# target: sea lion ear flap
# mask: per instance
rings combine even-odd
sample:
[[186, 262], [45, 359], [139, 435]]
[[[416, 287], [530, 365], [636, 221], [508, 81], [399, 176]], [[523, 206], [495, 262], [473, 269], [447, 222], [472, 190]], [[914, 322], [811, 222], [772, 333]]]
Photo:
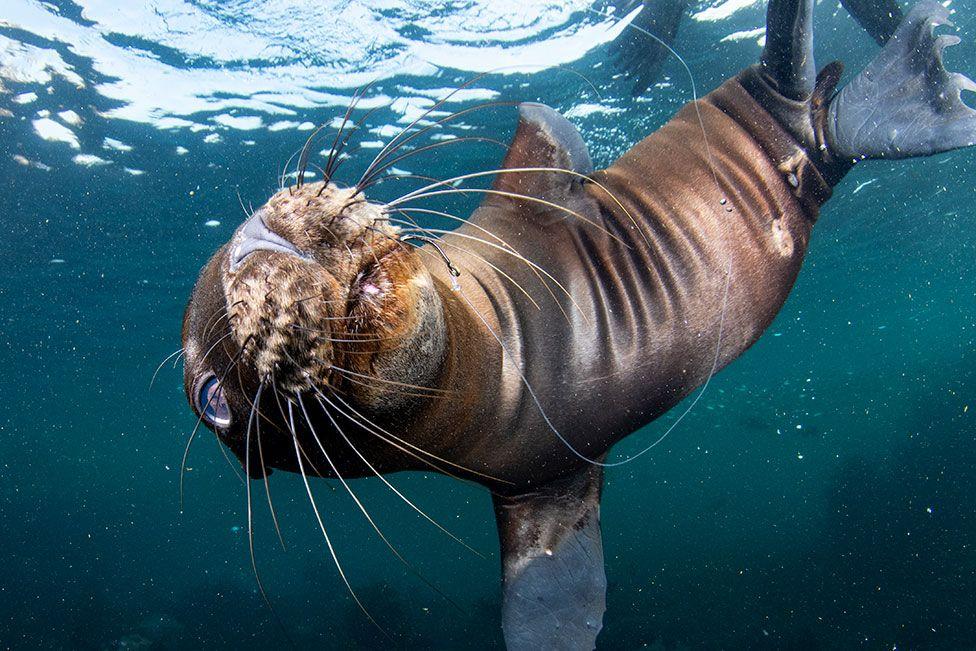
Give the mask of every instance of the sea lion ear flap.
[[[525, 195], [563, 205], [569, 193], [582, 186], [584, 176], [593, 173], [593, 165], [584, 141], [575, 127], [564, 117], [554, 110], [544, 105], [535, 103], [521, 103], [519, 107], [519, 124], [502, 166], [505, 171], [497, 175], [492, 189], [501, 192]], [[552, 168], [563, 171], [546, 172], [538, 168]]]

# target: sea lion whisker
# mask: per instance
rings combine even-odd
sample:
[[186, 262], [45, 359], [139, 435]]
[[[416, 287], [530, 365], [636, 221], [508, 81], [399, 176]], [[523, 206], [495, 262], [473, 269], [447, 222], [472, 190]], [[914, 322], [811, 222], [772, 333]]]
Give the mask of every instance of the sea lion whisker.
[[[486, 557], [452, 533], [417, 506], [381, 474], [365, 457], [336, 423], [336, 428], [343, 439], [356, 455], [371, 471], [382, 482], [400, 499], [425, 519], [456, 542], [483, 559]], [[316, 389], [315, 397], [324, 411], [328, 412], [322, 401], [323, 400], [356, 425], [362, 427], [358, 421], [345, 414], [321, 392]]]
[[251, 215], [244, 206], [239, 187], [235, 187], [235, 192], [237, 197], [239, 201], [240, 207], [241, 207], [246, 219], [250, 217]]
[[[581, 308], [566, 288], [550, 273], [545, 269], [520, 253], [505, 242], [504, 247], [481, 238], [452, 230], [431, 228], [422, 228], [423, 232], [438, 235], [451, 235], [481, 243], [513, 257], [528, 266], [535, 274], [555, 301], [556, 297], [542, 276], [543, 275], [553, 281], [585, 318]], [[445, 241], [441, 238], [437, 239], [442, 244], [447, 244], [464, 252], [474, 255], [470, 250]], [[405, 224], [409, 223], [393, 219], [392, 222]], [[440, 213], [446, 216], [451, 216], [446, 213]], [[410, 229], [405, 229], [406, 233]], [[564, 316], [568, 317], [564, 311]]]
[[288, 416], [295, 448], [296, 458], [310, 504], [337, 571], [347, 590], [357, 605], [372, 624], [388, 638], [392, 639], [367, 610], [350, 583], [342, 567], [315, 500], [301, 459], [302, 455], [299, 447], [297, 434], [295, 432], [292, 404], [288, 402]]
[[[434, 395], [417, 391], [412, 391], [398, 387], [394, 387], [390, 389], [390, 393], [395, 393], [402, 396], [409, 396], [415, 398], [428, 398], [432, 400], [435, 398], [440, 398], [440, 395]], [[352, 377], [347, 377], [346, 380], [356, 385], [370, 389], [375, 388], [374, 385]], [[331, 364], [326, 364], [331, 368], [332, 368]], [[374, 379], [379, 380], [379, 378], [375, 378]]]
[[[296, 187], [301, 188], [303, 184], [306, 167], [312, 143], [321, 131], [328, 127], [328, 123], [324, 123], [319, 126], [310, 134], [301, 150], [300, 156], [296, 165]], [[346, 111], [351, 110], [351, 107]]]
[[[532, 295], [517, 281], [502, 269], [479, 254], [451, 242], [450, 243], [434, 236], [423, 239], [432, 244], [435, 239], [439, 245], [445, 245], [467, 254], [481, 261], [494, 270], [510, 282], [529, 300], [536, 309], [541, 311], [541, 307]], [[427, 229], [417, 228], [412, 230], [422, 232], [437, 232]], [[408, 237], [418, 237], [407, 231], [403, 231], [408, 233]], [[390, 220], [396, 222], [407, 223], [400, 220]]]
[[206, 352], [201, 359], [205, 362], [210, 353], [219, 345], [234, 334], [232, 331], [223, 335], [218, 339], [214, 343]]
[[[260, 417], [256, 421], [256, 436], [259, 459], [261, 465], [262, 475], [267, 500], [274, 527], [281, 546], [283, 551], [287, 551], [287, 547], [284, 541], [280, 528], [276, 512], [271, 495], [269, 479], [263, 451], [263, 447], [261, 435]], [[259, 404], [259, 397], [256, 397], [255, 403]]]
[[[396, 209], [398, 213], [408, 217], [410, 223], [418, 224], [407, 214], [413, 212], [439, 216], [466, 224], [484, 233], [501, 243], [504, 248], [496, 247], [523, 262], [530, 268], [553, 299], [566, 319], [570, 318], [556, 298], [555, 294], [548, 285], [543, 275], [552, 280], [557, 286], [573, 303], [580, 312], [582, 317], [586, 320], [586, 316], [567, 289], [548, 271], [522, 254], [510, 244], [489, 230], [472, 221], [447, 212], [422, 208], [405, 207], [401, 206]], [[472, 236], [451, 231], [425, 228], [425, 231], [434, 234], [451, 234], [480, 241], [489, 246], [494, 246], [490, 243]]]
[[364, 177], [357, 186], [362, 191], [370, 187], [377, 178], [385, 171], [399, 162], [418, 154], [445, 146], [476, 142], [481, 142], [498, 145], [507, 151], [509, 147], [504, 143], [496, 139], [482, 136], [468, 136], [444, 140], [428, 144], [401, 154], [385, 162], [372, 171], [368, 177]]
[[245, 302], [241, 299], [235, 301], [229, 305], [221, 307], [221, 309], [211, 316], [206, 325], [202, 339], [207, 340], [212, 330], [222, 319], [229, 318], [230, 310]]
[[[316, 432], [313, 424], [304, 404], [300, 393], [296, 393], [295, 397], [303, 414], [313, 439], [335, 475], [369, 524], [394, 556], [409, 570], [423, 582], [457, 608], [461, 610], [457, 603], [423, 575], [413, 564], [408, 561], [382, 531], [359, 498], [348, 483], [343, 477], [327, 452]], [[327, 409], [320, 403], [324, 412], [338, 432], [345, 438], [337, 421]]]
[[291, 161], [298, 155], [302, 148], [299, 148], [292, 153], [286, 161], [279, 175], [279, 183], [278, 187], [279, 191], [284, 190], [285, 186], [285, 180], [288, 174], [287, 170], [289, 169]]
[[[287, 419], [287, 412], [282, 401], [275, 379], [272, 377], [272, 382], [273, 394], [280, 413], [283, 418]], [[305, 459], [310, 465], [316, 476], [322, 478], [327, 477], [316, 465], [312, 458], [304, 449], [299, 441], [298, 445], [301, 453]], [[334, 493], [335, 487], [325, 482]], [[285, 398], [287, 403], [291, 404], [290, 398]]]
[[[250, 480], [245, 482], [248, 539], [249, 553], [254, 577], [262, 598], [287, 638], [288, 634], [269, 599], [259, 572], [256, 561], [253, 531], [253, 513]], [[249, 416], [245, 440], [245, 474], [250, 476], [250, 437], [254, 414], [253, 406]], [[256, 404], [260, 402], [261, 393], [264, 387], [263, 380], [258, 387], [253, 403]]]
[[[330, 167], [335, 154], [337, 145], [349, 120], [352, 112], [358, 103], [360, 96], [360, 89], [357, 89], [353, 95], [347, 107], [344, 115], [329, 151], [326, 162], [326, 170]], [[296, 178], [296, 184], [299, 189], [302, 185], [304, 180], [304, 171], [302, 159], [300, 157], [299, 162], [299, 172]], [[313, 133], [303, 150], [303, 156], [307, 163], [307, 151], [312, 138], [315, 134]], [[330, 180], [329, 176], [323, 170], [323, 180], [327, 185]]]
[[151, 391], [154, 383], [159, 372], [164, 365], [169, 361], [175, 357], [182, 355], [185, 349], [181, 347], [164, 358], [159, 364], [152, 375], [151, 380], [149, 384], [148, 390]]
[[[350, 404], [344, 400], [337, 394], [333, 394], [333, 397], [340, 402], [350, 411], [365, 422], [368, 423], [379, 432], [397, 442], [417, 452], [433, 459], [439, 462], [466, 472], [497, 482], [514, 485], [512, 482], [489, 475], [450, 461], [425, 450], [393, 434], [369, 419], [359, 412]], [[456, 477], [456, 475], [446, 472], [449, 476]]]
[[[368, 110], [357, 122], [338, 146], [338, 148], [331, 151], [327, 162], [326, 169], [330, 181], [337, 173], [343, 162], [341, 154], [344, 152], [346, 147], [352, 136], [360, 132], [367, 119], [373, 115], [382, 106], [377, 106]], [[319, 190], [316, 196], [320, 196], [325, 189], [324, 187]]]
[[445, 104], [453, 96], [465, 88], [475, 83], [492, 72], [486, 71], [475, 76], [463, 83], [446, 95], [434, 103], [411, 122], [403, 128], [386, 144], [372, 161], [364, 173], [364, 177], [371, 170], [390, 148], [395, 143], [406, 133], [433, 112]]
[[369, 380], [378, 381], [387, 384], [426, 391], [443, 396], [452, 395], [456, 392], [449, 389], [441, 389], [434, 387], [430, 387], [395, 381], [359, 373], [334, 365], [330, 367], [341, 373]]
[[330, 171], [326, 176], [326, 183], [331, 179], [332, 166], [335, 159], [339, 154], [351, 135], [357, 131], [362, 123], [372, 111], [361, 119], [350, 132], [347, 136], [345, 141], [339, 147], [339, 140], [342, 135], [345, 128], [348, 123], [352, 113], [371, 86], [377, 81], [374, 79], [361, 88], [356, 90], [348, 106], [328, 155], [325, 168]]
[[[517, 106], [518, 102], [510, 101], [486, 101], [470, 107], [456, 111], [419, 129], [400, 141], [380, 158], [374, 159], [375, 168], [367, 169], [370, 178], [376, 174], [377, 169], [386, 169], [394, 164], [390, 157], [409, 143], [419, 137], [453, 120], [471, 113], [491, 108]], [[355, 187], [360, 187], [367, 177], [366, 172]], [[403, 157], [419, 150], [408, 151]], [[419, 149], [428, 149], [429, 145]], [[501, 145], [507, 149], [506, 145]]]
[[[440, 179], [429, 176], [410, 173], [402, 174], [388, 174], [374, 178], [362, 191], [391, 180], [422, 180], [426, 181], [447, 187], [454, 187], [447, 183], [441, 183]], [[382, 210], [382, 204], [378, 204]]]
[[209, 320], [201, 338], [204, 342], [208, 340], [213, 328], [223, 320], [229, 318], [229, 313], [227, 308], [222, 308], [219, 312], [215, 313]]
[[578, 219], [602, 232], [622, 245], [627, 248], [632, 248], [628, 243], [597, 222], [569, 208], [541, 198], [514, 192], [484, 188], [467, 188], [463, 190], [457, 189], [433, 190], [421, 193], [406, 195], [387, 204], [387, 208], [392, 208], [406, 202], [438, 196], [457, 194], [464, 192], [473, 192], [522, 200], [538, 204], [561, 211]]
[[[400, 337], [357, 338], [346, 338], [326, 337], [322, 340], [333, 343], [374, 343], [388, 341], [395, 341], [400, 339]], [[291, 324], [289, 327], [293, 329], [305, 332], [309, 332], [326, 334], [330, 331]], [[345, 336], [353, 336], [357, 333], [341, 333]]]
[[469, 481], [443, 468], [437, 464], [423, 457], [400, 444], [376, 430], [337, 408], [339, 413], [356, 425], [363, 428], [367, 432], [385, 443], [416, 460], [435, 471], [460, 481]]
[[462, 274], [453, 263], [450, 258], [443, 250], [440, 245], [437, 237], [414, 234], [408, 234], [399, 238], [401, 242], [405, 242], [411, 239], [415, 239], [430, 244], [436, 250], [447, 267], [450, 273], [455, 279]]
[[535, 173], [558, 173], [574, 177], [585, 183], [594, 185], [603, 191], [627, 216], [633, 224], [640, 232], [646, 244], [650, 245], [649, 240], [637, 221], [630, 212], [609, 188], [590, 176], [570, 169], [544, 166], [524, 167], [502, 168], [481, 171], [452, 177], [416, 190], [404, 195], [399, 199], [403, 199], [416, 195], [422, 194], [446, 183], [450, 184], [476, 178], [506, 174]]

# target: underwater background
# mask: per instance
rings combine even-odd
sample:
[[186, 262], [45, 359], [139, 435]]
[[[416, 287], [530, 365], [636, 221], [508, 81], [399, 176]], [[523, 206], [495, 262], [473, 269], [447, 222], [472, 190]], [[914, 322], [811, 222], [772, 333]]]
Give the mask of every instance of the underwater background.
[[[636, 100], [607, 51], [626, 23], [593, 2], [520, 0], [481, 2], [234, 0], [61, 1], [3, 0], [0, 17], [0, 648], [263, 648], [289, 644], [260, 596], [249, 564], [243, 487], [208, 431], [190, 451], [181, 506], [179, 466], [195, 418], [185, 403], [180, 367], [158, 364], [179, 347], [182, 312], [199, 269], [243, 219], [242, 205], [259, 205], [277, 188], [284, 165], [316, 126], [341, 115], [358, 87], [375, 81], [360, 107], [375, 108], [339, 178], [351, 182], [386, 141], [452, 89], [488, 70], [441, 107], [449, 113], [487, 101], [541, 101], [562, 111], [579, 127], [598, 167], [606, 165], [693, 98], [690, 81], [680, 64], [671, 59], [658, 83]], [[976, 151], [960, 151], [925, 160], [859, 164], [822, 213], [799, 282], [782, 312], [758, 344], [715, 378], [697, 406], [655, 451], [607, 474], [602, 515], [609, 592], [600, 648], [976, 648], [976, 276]], [[488, 492], [448, 478], [414, 472], [391, 477], [401, 491], [487, 557], [473, 555], [417, 516], [376, 480], [358, 480], [354, 488], [401, 552], [456, 602], [457, 608], [421, 583], [390, 554], [337, 483], [313, 483], [349, 580], [393, 641], [374, 629], [349, 596], [327, 554], [299, 478], [279, 472], [270, 479], [287, 549], [282, 551], [266, 511], [258, 510], [255, 551], [269, 597], [292, 642], [305, 648], [501, 648], [498, 540]], [[676, 40], [702, 94], [759, 58], [766, 7], [760, 0], [708, 0], [692, 5]], [[815, 12], [817, 61], [845, 60], [850, 78], [878, 48], [835, 0], [822, 0]], [[403, 160], [399, 171], [442, 177], [496, 167], [503, 153], [488, 144], [460, 143]], [[482, 136], [507, 141], [515, 127], [515, 108], [499, 106], [467, 114], [437, 132], [440, 138]], [[968, 2], [952, 2], [962, 44], [947, 53], [948, 68], [976, 76], [976, 16]], [[673, 412], [620, 444], [613, 454], [634, 453], [658, 437], [676, 417]], [[390, 200], [409, 188], [395, 182], [378, 185], [373, 199]], [[475, 200], [465, 198], [452, 209], [472, 210]]]

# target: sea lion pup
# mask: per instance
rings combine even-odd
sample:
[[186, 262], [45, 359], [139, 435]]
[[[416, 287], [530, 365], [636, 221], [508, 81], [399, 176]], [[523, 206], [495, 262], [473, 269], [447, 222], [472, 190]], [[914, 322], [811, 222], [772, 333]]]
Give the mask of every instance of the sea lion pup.
[[[436, 184], [385, 205], [371, 204], [357, 187], [343, 189], [330, 182], [297, 185], [279, 192], [253, 214], [203, 268], [184, 318], [185, 386], [191, 407], [243, 462], [248, 476], [261, 479], [270, 468], [344, 478], [429, 468], [483, 484], [493, 491], [503, 561], [503, 629], [508, 648], [592, 649], [602, 624], [606, 588], [599, 520], [602, 460], [613, 444], [668, 410], [755, 342], [788, 298], [821, 206], [856, 160], [928, 155], [974, 144], [976, 113], [964, 105], [959, 92], [976, 88], [971, 80], [943, 69], [941, 51], [959, 39], [932, 34], [936, 26], [949, 23], [947, 9], [927, 1], [912, 10], [873, 63], [837, 94], [840, 65], [832, 63], [817, 77], [812, 48], [812, 0], [770, 0], [762, 60], [688, 107], [605, 170], [593, 171], [583, 140], [567, 121], [541, 105], [525, 105], [504, 166], [482, 204], [460, 228], [436, 240], [397, 213], [417, 198], [452, 189]], [[430, 239], [422, 248], [404, 244], [409, 236]]]

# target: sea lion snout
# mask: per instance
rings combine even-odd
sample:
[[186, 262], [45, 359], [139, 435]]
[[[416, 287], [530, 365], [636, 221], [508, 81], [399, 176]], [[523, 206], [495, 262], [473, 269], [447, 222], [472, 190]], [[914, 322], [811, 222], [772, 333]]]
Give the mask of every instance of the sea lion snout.
[[308, 259], [296, 246], [270, 229], [265, 223], [263, 210], [259, 210], [246, 221], [237, 231], [232, 242], [229, 255], [229, 267], [232, 272], [237, 272], [248, 256], [258, 251], [274, 251], [287, 254], [291, 254], [301, 258]]
[[271, 378], [285, 390], [300, 391], [339, 385], [356, 377], [358, 391], [368, 395], [367, 402], [383, 401], [389, 391], [386, 375], [413, 377], [416, 363], [426, 366], [431, 362], [417, 359], [418, 349], [438, 361], [442, 351], [442, 316], [432, 279], [413, 248], [399, 240], [399, 230], [389, 224], [381, 207], [368, 202], [359, 191], [320, 183], [280, 190], [240, 226], [229, 244], [222, 274], [223, 288], [234, 340], [244, 351], [244, 359], [254, 365], [258, 378]]

